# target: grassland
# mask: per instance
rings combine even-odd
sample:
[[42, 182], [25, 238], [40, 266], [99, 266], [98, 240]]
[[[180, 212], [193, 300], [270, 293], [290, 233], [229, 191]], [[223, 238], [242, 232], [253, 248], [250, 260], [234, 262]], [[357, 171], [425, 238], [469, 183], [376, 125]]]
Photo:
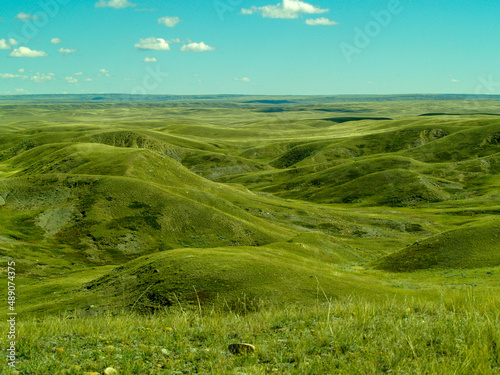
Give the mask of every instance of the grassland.
[[[249, 97], [199, 98], [150, 103], [108, 102], [108, 97], [84, 100], [57, 98], [0, 104], [0, 256], [3, 264], [16, 261], [19, 323], [19, 370], [23, 374], [81, 374], [114, 366], [122, 374], [167, 373], [402, 373], [485, 373], [500, 373], [498, 324], [500, 255], [500, 102], [496, 100], [424, 100], [420, 98], [365, 98], [367, 102], [349, 102], [341, 98], [273, 98]], [[255, 355], [234, 357], [227, 352], [228, 343], [247, 340], [258, 346]], [[6, 267], [2, 267], [2, 286], [6, 288]], [[7, 309], [6, 297], [0, 311]]]

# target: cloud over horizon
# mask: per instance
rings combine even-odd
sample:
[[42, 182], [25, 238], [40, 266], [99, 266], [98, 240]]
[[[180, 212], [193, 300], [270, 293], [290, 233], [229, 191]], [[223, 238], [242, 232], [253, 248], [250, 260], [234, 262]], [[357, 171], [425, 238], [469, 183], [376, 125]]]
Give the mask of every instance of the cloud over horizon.
[[41, 73], [37, 72], [34, 76], [30, 77], [30, 80], [35, 82], [38, 83], [42, 83], [48, 80], [54, 80], [55, 78], [55, 74], [53, 73], [47, 73], [49, 74]]
[[158, 19], [158, 23], [166, 26], [172, 28], [176, 26], [182, 20], [178, 17], [162, 17]]
[[58, 53], [60, 53], [64, 55], [72, 54], [73, 53], [77, 51], [76, 49], [70, 49], [64, 48], [60, 48], [58, 51]]
[[68, 81], [66, 82], [70, 84], [74, 84], [78, 83], [78, 79], [77, 79], [73, 77], [65, 77], [65, 80]]
[[170, 46], [169, 46], [168, 42], [161, 38], [150, 37], [145, 39], [140, 39], [140, 41], [134, 45], [136, 49], [145, 50], [166, 50], [164, 51], [170, 50]]
[[20, 43], [15, 39], [11, 38], [9, 39], [0, 39], [0, 49], [12, 49], [12, 46], [17, 45]]
[[324, 17], [320, 17], [322, 18], [310, 19], [308, 19], [304, 22], [308, 25], [314, 26], [318, 25], [331, 26], [339, 24], [337, 22]]
[[6, 79], [21, 78], [25, 79], [28, 77], [21, 75], [17, 74], [5, 73], [0, 73], [0, 79]]
[[31, 50], [30, 48], [21, 46], [20, 47], [13, 50], [9, 55], [11, 57], [21, 58], [24, 57], [32, 58], [37, 57], [44, 57], [49, 55], [43, 51]]
[[298, 0], [283, 0], [283, 2], [276, 5], [268, 5], [260, 7], [253, 6], [249, 9], [242, 9], [240, 14], [246, 15], [259, 14], [266, 18], [272, 18], [295, 19], [304, 14], [320, 14], [329, 12], [329, 9], [323, 9], [316, 7], [311, 4]]
[[110, 0], [107, 2], [104, 0], [100, 0], [99, 2], [95, 3], [95, 7], [98, 8], [109, 8], [120, 9], [128, 7], [134, 7], [137, 5], [132, 3], [131, 3], [127, 0]]
[[204, 42], [199, 42], [201, 43], [192, 43], [185, 45], [184, 44], [181, 48], [181, 52], [199, 52], [212, 51], [216, 48], [205, 44]]
[[21, 12], [16, 15], [15, 20], [23, 22], [29, 22], [33, 20], [39, 19], [40, 17], [35, 15], [33, 16], [30, 14], [23, 12]]

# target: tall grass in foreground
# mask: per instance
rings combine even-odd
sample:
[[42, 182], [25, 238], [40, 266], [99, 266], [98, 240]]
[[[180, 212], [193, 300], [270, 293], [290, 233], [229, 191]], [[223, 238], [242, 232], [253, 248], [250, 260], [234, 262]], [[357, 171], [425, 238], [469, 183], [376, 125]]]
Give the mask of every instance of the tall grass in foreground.
[[[106, 367], [113, 367], [121, 374], [378, 374], [386, 373], [405, 374], [500, 374], [500, 304], [498, 296], [493, 293], [478, 303], [470, 292], [443, 295], [440, 301], [410, 300], [404, 302], [388, 299], [377, 303], [354, 299], [328, 303], [319, 302], [316, 306], [309, 307], [296, 305], [283, 308], [261, 306], [257, 312], [225, 312], [198, 306], [194, 309], [177, 309], [150, 315], [143, 315], [127, 312], [117, 314], [105, 313], [90, 316], [86, 313], [68, 313], [62, 316], [24, 319], [19, 317], [18, 370], [22, 374], [82, 374], [86, 372], [102, 373]], [[236, 342], [246, 342], [257, 346], [254, 354], [236, 356], [229, 353], [227, 345]], [[10, 374], [3, 359], [2, 374]]]

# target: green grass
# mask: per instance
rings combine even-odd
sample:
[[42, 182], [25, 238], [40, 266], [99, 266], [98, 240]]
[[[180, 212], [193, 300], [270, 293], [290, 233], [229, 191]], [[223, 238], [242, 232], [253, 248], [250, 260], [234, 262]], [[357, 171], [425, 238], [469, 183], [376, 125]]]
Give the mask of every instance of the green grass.
[[[498, 300], [500, 183], [499, 100], [458, 101], [404, 96], [393, 102], [365, 96], [366, 102], [348, 102], [342, 97], [208, 97], [185, 103], [175, 96], [148, 103], [107, 103], [109, 95], [96, 102], [77, 102], [69, 95], [65, 103], [58, 97], [0, 104], [0, 260], [16, 262], [20, 326], [21, 374], [102, 372], [109, 365], [124, 373], [342, 373], [499, 373], [498, 337], [496, 333]], [[254, 343], [258, 351], [252, 356], [231, 356], [226, 348], [233, 340]], [[6, 267], [1, 268], [1, 286], [6, 285]], [[53, 344], [65, 351], [53, 351]]]
[[500, 221], [496, 218], [489, 220], [484, 220], [467, 224], [462, 228], [450, 230], [414, 243], [411, 246], [373, 262], [374, 266], [381, 269], [393, 271], [411, 271], [419, 269], [436, 268], [476, 268], [500, 265]]
[[[497, 374], [500, 370], [499, 300], [495, 298], [482, 299], [466, 292], [443, 293], [439, 301], [431, 302], [415, 298], [399, 302], [388, 298], [374, 302], [352, 298], [330, 303], [320, 296], [315, 305], [305, 307], [293, 305], [281, 309], [260, 304], [256, 312], [251, 311], [256, 307], [243, 300], [230, 313], [221, 308], [179, 308], [151, 315], [140, 315], [128, 312], [113, 314], [94, 313], [92, 309], [42, 319], [26, 319], [19, 323], [18, 369], [23, 374], [80, 374], [93, 371], [100, 373], [107, 367], [113, 367], [121, 374], [180, 374], [184, 373], [229, 374], [249, 373], [254, 374], [317, 374], [336, 373], [357, 374], [394, 373], [417, 374]], [[256, 347], [255, 353], [246, 355], [232, 355], [228, 350], [228, 344], [239, 342], [250, 343]], [[2, 358], [3, 373], [8, 373]]]

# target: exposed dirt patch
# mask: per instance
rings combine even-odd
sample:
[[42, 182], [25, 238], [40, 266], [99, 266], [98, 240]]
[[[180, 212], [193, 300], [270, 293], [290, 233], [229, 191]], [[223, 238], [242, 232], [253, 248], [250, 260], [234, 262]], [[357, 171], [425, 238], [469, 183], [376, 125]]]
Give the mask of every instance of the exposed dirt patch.
[[141, 250], [141, 246], [140, 242], [136, 237], [135, 235], [131, 233], [127, 233], [119, 238], [119, 243], [117, 244], [117, 248], [125, 253], [139, 253]]
[[45, 231], [47, 235], [52, 235], [56, 233], [69, 223], [74, 213], [74, 206], [63, 206], [52, 209], [47, 210], [41, 214], [37, 217], [36, 224], [40, 227]]
[[496, 145], [500, 145], [500, 132], [495, 132], [485, 139], [483, 141], [480, 146]]

